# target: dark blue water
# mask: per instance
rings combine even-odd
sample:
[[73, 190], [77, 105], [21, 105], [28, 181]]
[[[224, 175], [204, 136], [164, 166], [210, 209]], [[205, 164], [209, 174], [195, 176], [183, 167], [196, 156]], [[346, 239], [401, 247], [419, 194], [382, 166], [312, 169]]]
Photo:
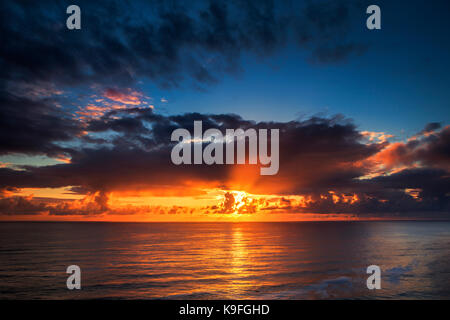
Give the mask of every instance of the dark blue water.
[[[450, 222], [312, 222], [290, 223], [82, 223], [2, 222], [0, 226], [0, 299], [151, 299], [158, 298], [181, 299], [438, 299], [450, 299]], [[75, 264], [82, 270], [82, 289], [70, 291], [66, 287], [66, 267]], [[366, 284], [366, 268], [370, 265], [381, 266], [382, 290], [368, 291]]]

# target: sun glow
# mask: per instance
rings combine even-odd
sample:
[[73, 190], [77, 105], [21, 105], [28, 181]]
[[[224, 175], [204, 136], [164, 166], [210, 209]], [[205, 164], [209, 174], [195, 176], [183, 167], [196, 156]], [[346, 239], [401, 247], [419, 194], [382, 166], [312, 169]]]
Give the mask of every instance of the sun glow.
[[234, 191], [233, 194], [234, 195], [235, 203], [234, 205], [235, 209], [233, 213], [234, 215], [238, 215], [239, 212], [241, 208], [242, 208], [246, 205], [248, 201], [252, 201], [253, 200], [250, 196], [249, 194], [244, 191]]

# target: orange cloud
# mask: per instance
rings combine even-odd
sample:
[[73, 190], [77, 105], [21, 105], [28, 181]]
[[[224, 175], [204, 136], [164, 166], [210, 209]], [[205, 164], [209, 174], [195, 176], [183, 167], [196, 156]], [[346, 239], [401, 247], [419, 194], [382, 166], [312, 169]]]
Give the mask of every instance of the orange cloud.
[[394, 135], [384, 133], [384, 132], [363, 131], [362, 131], [361, 134], [362, 135], [367, 138], [370, 142], [377, 142], [382, 143], [387, 142], [387, 140], [394, 137]]

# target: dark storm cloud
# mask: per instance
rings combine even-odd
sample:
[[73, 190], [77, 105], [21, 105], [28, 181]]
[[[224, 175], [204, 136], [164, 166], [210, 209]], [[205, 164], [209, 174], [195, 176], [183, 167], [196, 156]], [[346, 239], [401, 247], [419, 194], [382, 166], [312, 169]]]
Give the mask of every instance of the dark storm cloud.
[[270, 1], [200, 1], [191, 6], [178, 2], [154, 1], [103, 1], [99, 2], [77, 1], [82, 10], [82, 30], [70, 31], [64, 26], [67, 16], [65, 10], [71, 1], [40, 1], [38, 7], [34, 1], [4, 1], [0, 6], [1, 17], [0, 22], [4, 44], [0, 51], [1, 78], [6, 81], [51, 82], [68, 85], [90, 82], [108, 83], [112, 81], [126, 83], [144, 76], [164, 86], [177, 86], [184, 78], [190, 78], [195, 82], [208, 84], [218, 81], [221, 73], [239, 71], [241, 53], [250, 52], [262, 57], [282, 47], [293, 32], [299, 39], [300, 44], [318, 55], [318, 59], [332, 61], [346, 58], [356, 47], [352, 44], [339, 45], [349, 32], [347, 25], [354, 1], [336, 3], [327, 1], [305, 1], [295, 5]]
[[[334, 212], [337, 213], [355, 213], [359, 215], [368, 215], [372, 214], [385, 215], [399, 214], [401, 216], [408, 216], [423, 215], [425, 213], [441, 213], [445, 219], [450, 211], [450, 181], [448, 174], [445, 170], [431, 169], [408, 169], [392, 175], [379, 177], [369, 180], [360, 181], [353, 184], [353, 191], [349, 195], [356, 194], [359, 200], [351, 205], [341, 200], [334, 202], [332, 197], [325, 199], [317, 199], [312, 205], [307, 208], [293, 208], [293, 211], [301, 212], [324, 213]], [[404, 192], [409, 189], [417, 190], [417, 200], [406, 192]]]
[[421, 131], [421, 133], [406, 143], [397, 143], [380, 153], [379, 158], [384, 161], [390, 166], [411, 165], [418, 163], [431, 167], [444, 168], [450, 171], [450, 126], [446, 126], [441, 131], [436, 131], [441, 125], [431, 123], [427, 125], [425, 129]]
[[446, 126], [443, 130], [437, 133], [431, 134], [424, 139], [423, 146], [417, 150], [417, 157], [423, 162], [430, 166], [438, 166], [445, 167], [450, 170], [450, 126]]
[[0, 198], [0, 211], [2, 215], [36, 215], [41, 213], [46, 210], [45, 204], [32, 202], [29, 198], [23, 197], [7, 197], [5, 198]]
[[[266, 1], [201, 1], [189, 6], [182, 2], [154, 1], [76, 1], [82, 10], [82, 30], [70, 31], [64, 26], [67, 18], [66, 9], [71, 1], [43, 0], [37, 5], [35, 1], [1, 1], [0, 6], [0, 26], [3, 44], [0, 49], [0, 96], [1, 134], [0, 153], [39, 153], [51, 156], [63, 152], [56, 142], [67, 141], [81, 131], [80, 124], [64, 114], [51, 91], [70, 90], [95, 86], [105, 88], [105, 96], [115, 101], [136, 104], [140, 103], [138, 97], [130, 97], [114, 88], [134, 83], [143, 78], [149, 79], [161, 86], [176, 87], [187, 81], [200, 88], [219, 81], [224, 73], [232, 73], [241, 71], [240, 59], [243, 53], [250, 53], [259, 57], [267, 56], [283, 46], [290, 36], [301, 38], [300, 45], [317, 56], [312, 60], [335, 62], [351, 54], [353, 44], [346, 44], [344, 48], [334, 43], [348, 34], [346, 27], [354, 2], [344, 2], [338, 5], [327, 1], [306, 1], [295, 4]], [[123, 132], [133, 130], [143, 133], [144, 129], [127, 117], [108, 124]], [[91, 130], [101, 130], [100, 124], [90, 123]]]
[[305, 7], [299, 19], [294, 19], [293, 24], [298, 43], [311, 49], [312, 53], [310, 60], [315, 63], [321, 63], [328, 64], [343, 61], [350, 57], [360, 55], [366, 51], [367, 45], [362, 43], [356, 42], [348, 37], [351, 29], [352, 14], [357, 15], [355, 9], [363, 11], [362, 1], [309, 1]]
[[[7, 168], [1, 169], [3, 186], [32, 187], [51, 187], [72, 185], [88, 186], [95, 189], [105, 189], [119, 187], [128, 187], [134, 183], [146, 186], [179, 183], [191, 179], [218, 181], [225, 185], [230, 166], [174, 166], [170, 160], [170, 151], [174, 144], [170, 138], [172, 131], [178, 128], [184, 128], [193, 133], [193, 122], [201, 119], [204, 131], [210, 128], [218, 128], [223, 132], [230, 128], [279, 128], [282, 139], [280, 140], [281, 170], [275, 179], [288, 180], [295, 174], [300, 180], [298, 187], [304, 182], [310, 188], [321, 181], [341, 180], [345, 177], [349, 179], [361, 175], [364, 171], [351, 168], [342, 168], [338, 173], [330, 174], [338, 166], [364, 159], [375, 153], [382, 147], [378, 144], [366, 145], [360, 142], [362, 138], [352, 123], [341, 123], [340, 118], [326, 119], [315, 118], [303, 122], [295, 121], [286, 123], [274, 122], [257, 122], [245, 120], [237, 115], [211, 115], [195, 113], [170, 116], [155, 115], [150, 109], [135, 108], [135, 113], [131, 115], [129, 109], [117, 119], [120, 112], [113, 111], [100, 119], [91, 121], [87, 127], [91, 132], [112, 131], [120, 135], [113, 135], [109, 142], [111, 147], [98, 146], [94, 148], [83, 148], [70, 150], [71, 163], [44, 167], [22, 167], [28, 170], [18, 172]], [[297, 168], [309, 167], [313, 164], [318, 171], [313, 174]], [[142, 139], [147, 139], [148, 145], [141, 144]]]
[[441, 128], [441, 124], [436, 122], [434, 122], [426, 125], [425, 127], [421, 132], [421, 134], [433, 132]]
[[70, 117], [71, 116], [58, 107], [54, 99], [34, 99], [27, 97], [14, 95], [0, 89], [0, 155], [11, 153], [24, 153], [28, 154], [41, 153], [51, 156], [56, 156], [68, 150], [57, 145], [53, 142], [60, 141], [68, 141], [73, 139], [81, 130], [80, 125]]
[[[72, 186], [85, 193], [139, 190], [154, 190], [169, 189], [182, 195], [187, 190], [201, 193], [200, 189], [204, 187], [233, 188], [235, 183], [246, 183], [246, 177], [230, 179], [236, 166], [218, 165], [189, 165], [174, 166], [169, 159], [172, 145], [170, 134], [175, 128], [185, 128], [193, 132], [193, 120], [203, 120], [203, 130], [215, 127], [224, 131], [228, 128], [280, 128], [280, 170], [276, 176], [257, 176], [253, 184], [246, 188], [247, 192], [265, 194], [306, 195], [313, 201], [306, 206], [292, 205], [283, 209], [295, 212], [326, 213], [387, 214], [391, 213], [406, 214], [417, 212], [449, 212], [449, 174], [444, 165], [440, 168], [411, 168], [390, 175], [364, 179], [359, 179], [372, 171], [370, 159], [380, 154], [391, 146], [386, 142], [367, 144], [352, 122], [339, 116], [330, 119], [314, 118], [305, 121], [277, 122], [257, 122], [245, 120], [235, 114], [211, 115], [194, 113], [170, 116], [155, 115], [150, 109], [134, 108], [133, 112], [126, 110], [128, 121], [141, 124], [130, 126], [116, 124], [114, 118], [121, 114], [116, 110], [95, 121], [97, 130], [111, 130], [121, 135], [110, 140], [111, 147], [82, 148], [71, 151], [72, 163], [40, 167], [22, 167], [22, 171], [0, 167], [0, 187], [32, 188]], [[446, 127], [431, 139], [429, 135], [421, 144], [421, 152], [416, 154], [418, 162], [434, 157], [442, 151], [438, 146], [448, 144]], [[355, 195], [359, 200], [354, 203], [342, 200]], [[415, 197], [408, 190], [415, 191]], [[192, 182], [197, 190], [192, 190]], [[146, 128], [141, 131], [134, 128]], [[332, 190], [334, 197], [328, 193]]]

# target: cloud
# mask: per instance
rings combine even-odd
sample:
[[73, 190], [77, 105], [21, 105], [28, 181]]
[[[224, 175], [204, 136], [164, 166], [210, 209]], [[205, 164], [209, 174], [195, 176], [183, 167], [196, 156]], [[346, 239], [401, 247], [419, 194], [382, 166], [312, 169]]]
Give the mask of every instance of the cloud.
[[281, 5], [274, 1], [200, 1], [194, 6], [187, 6], [181, 2], [169, 3], [162, 1], [135, 1], [131, 2], [105, 1], [100, 5], [89, 1], [77, 1], [82, 11], [82, 29], [72, 33], [65, 26], [65, 9], [71, 2], [43, 0], [37, 8], [32, 2], [2, 2], [0, 9], [2, 16], [0, 24], [4, 42], [9, 44], [0, 50], [1, 79], [6, 82], [45, 83], [57, 83], [62, 86], [91, 83], [118, 85], [129, 84], [141, 78], [149, 78], [164, 87], [178, 87], [185, 79], [200, 85], [214, 84], [225, 74], [239, 72], [241, 55], [246, 52], [258, 56], [266, 56], [284, 47], [290, 38], [297, 38], [300, 46], [311, 52], [313, 59], [322, 62], [336, 62], [351, 56], [352, 52], [360, 53], [363, 46], [351, 40], [351, 30], [348, 25], [356, 0], [337, 3], [329, 1], [312, 1]]
[[82, 198], [78, 200], [60, 199], [44, 198], [34, 197], [33, 195], [23, 196], [13, 195], [19, 190], [16, 189], [3, 192], [0, 189], [0, 214], [9, 216], [24, 215], [32, 216], [35, 215], [61, 216], [70, 216], [97, 217], [107, 215], [113, 215], [120, 216], [141, 214], [142, 215], [165, 215], [190, 214], [194, 213], [195, 209], [185, 206], [178, 206], [174, 205], [170, 206], [128, 205], [111, 205], [110, 194], [101, 191], [93, 192], [89, 192]]
[[[394, 156], [386, 156], [399, 148], [399, 143], [368, 141], [367, 134], [360, 133], [351, 121], [340, 116], [329, 118], [313, 118], [303, 121], [279, 122], [258, 122], [242, 119], [239, 115], [227, 114], [216, 115], [193, 113], [168, 116], [161, 115], [148, 108], [133, 108], [124, 110], [113, 110], [98, 119], [88, 120], [86, 130], [90, 133], [114, 132], [98, 145], [78, 147], [67, 151], [72, 159], [69, 163], [37, 167], [25, 166], [19, 171], [9, 168], [0, 168], [0, 187], [33, 188], [73, 186], [89, 194], [144, 190], [156, 194], [171, 192], [180, 196], [186, 195], [185, 191], [200, 194], [206, 189], [218, 189], [229, 190], [222, 203], [206, 209], [211, 212], [222, 213], [254, 213], [260, 210], [290, 213], [353, 213], [359, 215], [416, 215], [432, 213], [446, 214], [450, 211], [448, 163], [446, 150], [448, 135], [448, 127], [418, 140], [413, 144], [406, 142], [401, 147], [413, 150]], [[170, 162], [170, 153], [174, 144], [169, 138], [175, 128], [185, 128], [193, 132], [193, 120], [203, 120], [203, 130], [218, 128], [224, 132], [227, 128], [278, 128], [280, 132], [280, 170], [276, 176], [260, 176], [258, 165], [186, 165], [176, 166]], [[242, 190], [255, 195], [275, 195], [255, 198], [243, 196], [230, 190]], [[407, 167], [396, 169], [400, 164]], [[381, 173], [379, 166], [385, 166]]]
[[71, 114], [58, 107], [57, 100], [52, 98], [36, 99], [15, 95], [0, 90], [0, 154], [17, 153], [33, 154], [40, 153], [54, 156], [67, 152], [67, 149], [60, 146], [57, 142], [71, 140], [82, 132], [82, 128], [79, 122], [72, 118]]
[[450, 126], [445, 127], [439, 131], [434, 131], [440, 127], [440, 125], [434, 124], [428, 124], [424, 130], [406, 143], [402, 142], [395, 143], [390, 145], [374, 157], [374, 159], [382, 164], [388, 169], [397, 167], [417, 165], [423, 165], [440, 168], [450, 169]]
[[432, 123], [430, 123], [425, 126], [425, 127], [421, 132], [421, 134], [426, 134], [434, 132], [439, 129], [441, 128], [441, 124], [436, 122]]
[[3, 198], [0, 198], [0, 211], [2, 215], [35, 215], [43, 213], [46, 209], [46, 205], [41, 203], [34, 203], [31, 201], [31, 197], [7, 197]]
[[136, 105], [142, 104], [140, 99], [141, 95], [137, 92], [130, 89], [122, 91], [117, 89], [111, 88], [107, 88], [104, 93], [104, 96], [109, 99], [118, 102], [125, 104]]
[[[281, 5], [274, 1], [200, 1], [194, 6], [187, 6], [181, 2], [171, 3], [164, 1], [105, 1], [100, 5], [91, 1], [78, 1], [82, 10], [82, 30], [68, 31], [65, 24], [68, 1], [42, 0], [38, 7], [32, 2], [18, 2], [4, 1], [0, 3], [0, 25], [4, 42], [9, 44], [0, 48], [0, 143], [0, 154], [15, 153], [57, 155], [66, 154], [70, 139], [84, 135], [85, 120], [103, 117], [109, 111], [143, 105], [146, 97], [133, 87], [142, 81], [150, 81], [161, 87], [176, 88], [184, 84], [200, 88], [216, 83], [226, 74], [238, 73], [242, 70], [241, 57], [245, 54], [263, 58], [286, 46], [293, 37], [299, 45], [323, 62], [331, 62], [346, 58], [356, 45], [351, 40], [342, 48], [334, 42], [349, 38], [351, 34], [348, 24], [350, 12], [356, 8], [353, 0], [338, 4], [324, 0]], [[101, 90], [102, 97], [83, 105], [78, 104], [88, 89]], [[129, 119], [114, 123], [124, 131], [132, 124]], [[92, 129], [96, 123], [89, 123]]]

